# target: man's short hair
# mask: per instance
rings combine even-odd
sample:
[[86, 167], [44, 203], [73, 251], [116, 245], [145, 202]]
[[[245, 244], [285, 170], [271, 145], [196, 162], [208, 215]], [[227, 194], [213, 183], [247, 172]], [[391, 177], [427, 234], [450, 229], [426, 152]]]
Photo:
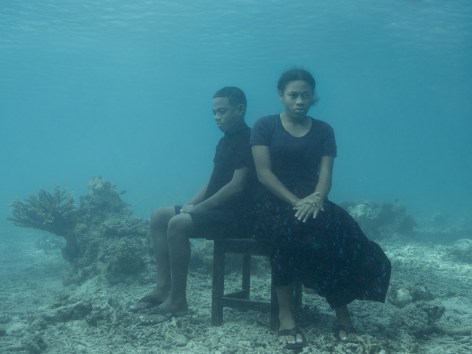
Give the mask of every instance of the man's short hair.
[[226, 87], [222, 88], [215, 93], [213, 97], [214, 98], [220, 97], [224, 98], [224, 97], [228, 98], [229, 103], [233, 105], [233, 106], [237, 106], [241, 104], [243, 104], [246, 109], [247, 105], [247, 102], [246, 97], [244, 93], [240, 88], [236, 87], [228, 86], [230, 87]]

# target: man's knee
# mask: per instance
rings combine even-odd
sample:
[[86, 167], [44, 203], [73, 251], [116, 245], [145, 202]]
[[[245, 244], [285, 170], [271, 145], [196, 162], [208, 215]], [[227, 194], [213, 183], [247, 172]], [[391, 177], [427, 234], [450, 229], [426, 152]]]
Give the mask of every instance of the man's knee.
[[175, 209], [172, 207], [163, 207], [165, 208], [160, 208], [154, 211], [151, 215], [150, 223], [151, 229], [167, 228], [168, 225], [171, 218], [175, 216]]
[[169, 238], [176, 237], [188, 237], [193, 230], [193, 222], [191, 216], [188, 214], [179, 214], [174, 216], [169, 220], [168, 225], [167, 234]]

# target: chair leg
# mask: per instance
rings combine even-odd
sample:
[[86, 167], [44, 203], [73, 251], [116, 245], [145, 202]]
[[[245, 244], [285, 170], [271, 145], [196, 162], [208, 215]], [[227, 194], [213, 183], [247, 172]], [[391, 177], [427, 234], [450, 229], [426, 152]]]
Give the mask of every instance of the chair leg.
[[300, 280], [296, 279], [294, 285], [294, 308], [297, 309], [297, 310], [302, 308], [302, 284]]
[[249, 254], [244, 254], [243, 257], [242, 281], [242, 290], [244, 294], [244, 299], [249, 299], [250, 297], [250, 289], [251, 267], [251, 255]]
[[223, 241], [217, 240], [214, 241], [213, 268], [212, 297], [211, 322], [213, 326], [219, 326], [223, 324], [223, 305], [221, 299], [224, 294], [224, 285], [225, 263], [225, 247]]
[[278, 305], [276, 289], [274, 283], [274, 278], [273, 273], [272, 271], [271, 278], [271, 284], [270, 288], [271, 288], [270, 310], [270, 326], [271, 330], [276, 331], [277, 331], [279, 326], [278, 309]]

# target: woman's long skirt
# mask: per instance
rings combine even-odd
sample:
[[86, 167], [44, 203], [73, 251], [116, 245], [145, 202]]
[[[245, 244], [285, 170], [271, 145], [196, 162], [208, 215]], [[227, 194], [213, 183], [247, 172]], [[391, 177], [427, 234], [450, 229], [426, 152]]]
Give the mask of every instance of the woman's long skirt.
[[384, 302], [388, 288], [391, 270], [391, 264], [380, 246], [366, 237], [355, 220], [343, 209], [330, 201], [325, 202], [325, 210], [319, 213], [316, 219], [310, 218], [305, 224], [294, 217], [295, 212], [292, 207], [282, 203], [274, 198], [267, 198], [257, 205], [258, 215], [255, 232], [257, 238], [266, 240], [272, 244], [271, 264], [275, 278], [276, 287], [290, 284], [297, 276], [306, 287], [315, 289], [319, 295], [324, 296], [332, 308], [343, 306], [356, 299], [369, 300]]

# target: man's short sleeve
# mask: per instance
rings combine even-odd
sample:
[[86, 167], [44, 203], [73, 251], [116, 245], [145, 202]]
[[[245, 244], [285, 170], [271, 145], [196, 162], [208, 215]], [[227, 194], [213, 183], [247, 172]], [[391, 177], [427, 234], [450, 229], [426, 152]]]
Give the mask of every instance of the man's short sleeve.
[[235, 162], [234, 166], [236, 170], [237, 169], [248, 167], [250, 168], [252, 165], [252, 155], [251, 148], [249, 144], [250, 130], [251, 129], [247, 128], [247, 132], [241, 135], [241, 139], [239, 139], [237, 149], [236, 147]]

